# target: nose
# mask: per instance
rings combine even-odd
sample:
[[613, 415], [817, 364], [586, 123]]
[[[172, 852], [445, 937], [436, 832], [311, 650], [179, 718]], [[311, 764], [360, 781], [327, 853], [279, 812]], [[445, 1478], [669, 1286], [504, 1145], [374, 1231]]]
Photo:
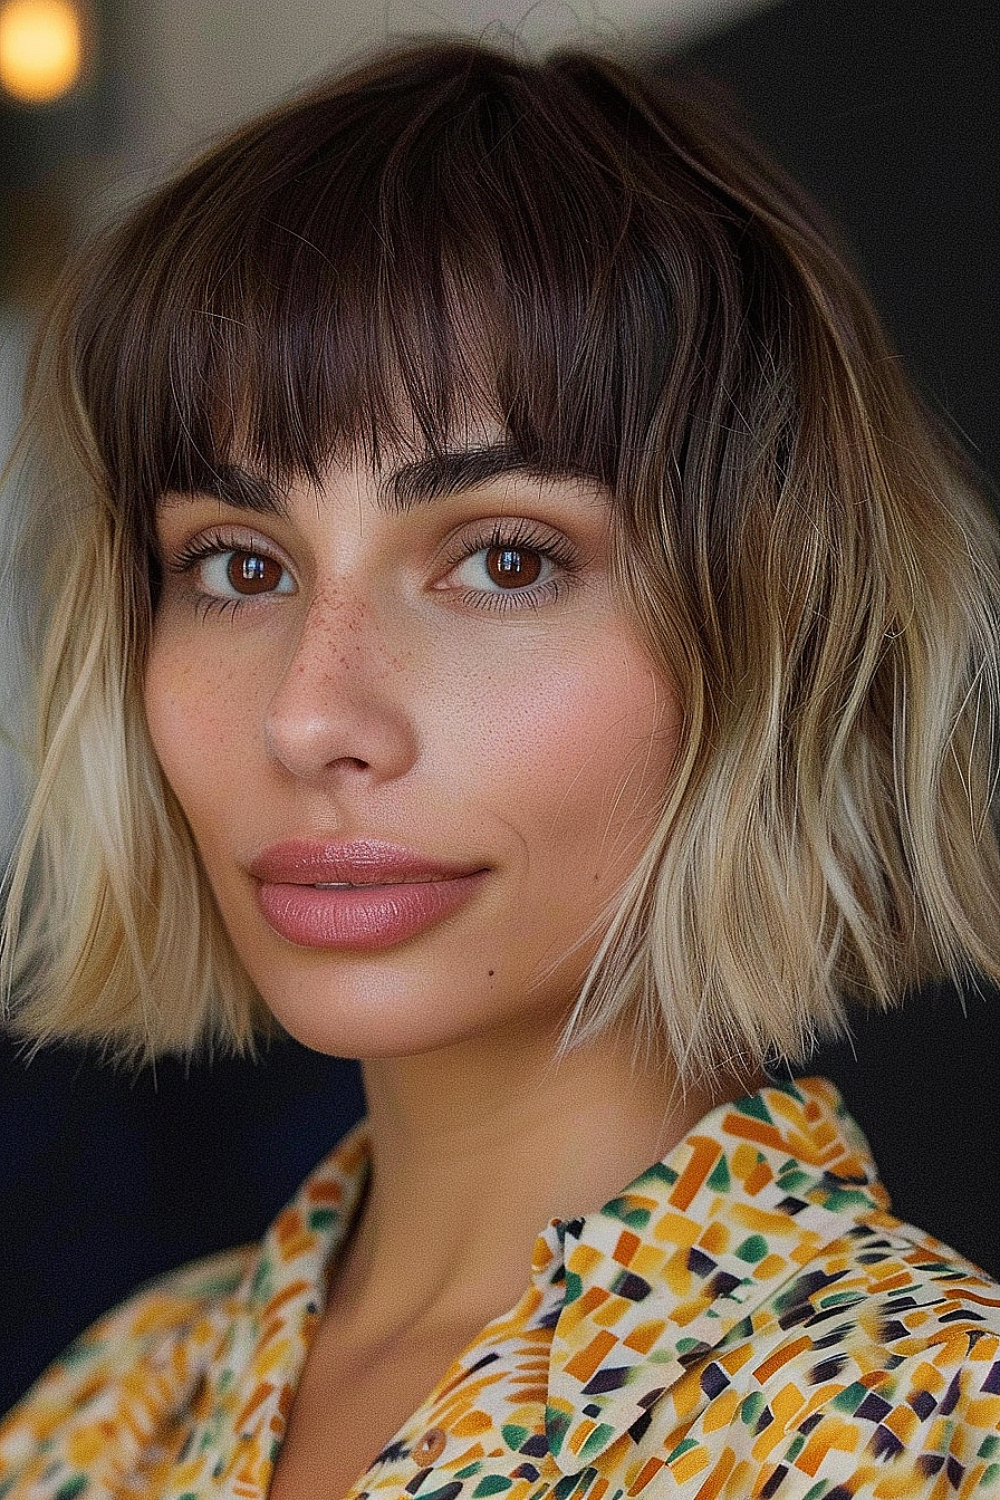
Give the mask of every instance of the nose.
[[344, 774], [365, 776], [373, 785], [396, 778], [408, 771], [416, 756], [416, 732], [407, 691], [408, 677], [387, 637], [386, 628], [375, 621], [365, 604], [351, 608], [343, 602], [315, 599], [306, 614], [290, 660], [268, 704], [264, 729], [269, 754], [297, 779], [314, 783]]

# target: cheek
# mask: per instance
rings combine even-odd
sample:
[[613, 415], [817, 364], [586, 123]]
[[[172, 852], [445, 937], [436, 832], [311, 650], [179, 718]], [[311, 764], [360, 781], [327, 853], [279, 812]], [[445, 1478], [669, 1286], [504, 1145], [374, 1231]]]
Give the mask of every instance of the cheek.
[[462, 746], [452, 743], [449, 758], [470, 801], [486, 802], [485, 813], [508, 824], [534, 865], [562, 865], [562, 876], [572, 881], [585, 861], [588, 880], [603, 872], [619, 878], [655, 825], [677, 748], [681, 718], [676, 696], [633, 642], [594, 640], [590, 653], [534, 662], [527, 655], [515, 670], [461, 681], [462, 707], [440, 713], [443, 723], [465, 727]]
[[235, 690], [240, 678], [229, 664], [216, 663], [184, 635], [167, 630], [155, 634], [147, 665], [143, 691], [146, 719], [153, 747], [164, 774], [199, 837], [221, 812], [226, 788], [233, 785], [233, 764], [238, 746], [250, 747], [254, 742], [255, 709], [248, 694]]

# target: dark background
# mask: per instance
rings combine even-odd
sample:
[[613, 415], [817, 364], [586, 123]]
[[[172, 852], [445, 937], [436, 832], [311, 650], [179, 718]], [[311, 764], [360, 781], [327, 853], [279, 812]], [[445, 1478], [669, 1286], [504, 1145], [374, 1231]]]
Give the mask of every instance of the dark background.
[[[949, 423], [986, 474], [1000, 474], [997, 440], [1000, 207], [997, 137], [998, 29], [994, 4], [784, 0], [682, 54], [729, 93], [758, 133], [837, 217], [904, 359], [932, 408]], [[0, 1408], [4, 1410], [74, 1334], [143, 1279], [200, 1254], [256, 1237], [316, 1160], [362, 1110], [354, 1067], [287, 1043], [273, 1045], [257, 1064], [163, 1062], [152, 1072], [126, 1076], [68, 1049], [39, 1053], [28, 1067], [9, 1043], [0, 1047]], [[934, 989], [889, 1016], [858, 1016], [853, 1042], [822, 1049], [804, 1070], [834, 1077], [871, 1142], [897, 1209], [1000, 1277], [1000, 1004], [996, 995]]]

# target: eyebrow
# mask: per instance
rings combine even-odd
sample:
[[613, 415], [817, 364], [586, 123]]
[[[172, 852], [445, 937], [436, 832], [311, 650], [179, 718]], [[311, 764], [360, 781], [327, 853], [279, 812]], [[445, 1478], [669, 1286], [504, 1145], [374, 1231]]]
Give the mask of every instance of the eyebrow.
[[[518, 476], [539, 480], [580, 477], [530, 460], [520, 449], [506, 441], [474, 447], [439, 451], [400, 465], [378, 483], [378, 504], [386, 510], [405, 513], [422, 504], [451, 497], [503, 477]], [[196, 494], [208, 495], [235, 509], [253, 513], [288, 516], [287, 495], [263, 475], [235, 464], [207, 468], [194, 483], [172, 493], [185, 496]]]
[[455, 495], [502, 477], [521, 476], [537, 479], [553, 478], [555, 474], [543, 465], [532, 462], [514, 445], [507, 441], [482, 446], [440, 451], [401, 465], [383, 480], [379, 487], [379, 502], [387, 509], [405, 512], [417, 506]]
[[197, 479], [181, 488], [168, 489], [160, 502], [170, 504], [171, 495], [183, 500], [198, 495], [207, 495], [233, 508], [259, 514], [287, 516], [287, 498], [278, 488], [262, 475], [234, 464], [207, 468], [197, 475]]

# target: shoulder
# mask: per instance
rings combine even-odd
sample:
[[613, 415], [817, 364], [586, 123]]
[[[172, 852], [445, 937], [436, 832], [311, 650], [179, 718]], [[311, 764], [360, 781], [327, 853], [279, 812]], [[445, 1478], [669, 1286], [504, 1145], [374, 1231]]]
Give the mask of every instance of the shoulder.
[[848, 1500], [855, 1496], [936, 1500], [952, 1495], [1000, 1498], [1000, 1286], [960, 1255], [892, 1214], [867, 1146], [832, 1086], [819, 1079], [759, 1091], [708, 1116], [674, 1151], [597, 1214], [565, 1227], [566, 1302], [556, 1324], [548, 1393], [553, 1453], [567, 1478], [582, 1455], [627, 1481], [627, 1494], [698, 1499]]
[[195, 1368], [231, 1314], [236, 1294], [247, 1275], [255, 1253], [252, 1246], [222, 1252], [175, 1270], [140, 1288], [133, 1296], [93, 1324], [50, 1366], [0, 1424], [0, 1496], [11, 1494], [18, 1481], [27, 1481], [84, 1408], [92, 1415], [86, 1435], [82, 1430], [74, 1436], [80, 1464], [86, 1466], [88, 1446], [96, 1459], [103, 1422], [113, 1422], [132, 1392], [150, 1388], [159, 1370], [166, 1385], [185, 1384], [185, 1366]]
[[[746, 1493], [783, 1497], [914, 1496], [1000, 1496], [1000, 1286], [956, 1253], [914, 1227], [879, 1213], [851, 1225], [841, 1236], [826, 1244], [689, 1372], [687, 1399], [701, 1405], [702, 1416], [674, 1449], [673, 1466], [711, 1470], [721, 1462], [741, 1475]], [[723, 1446], [708, 1440], [725, 1414], [727, 1437]]]
[[[0, 1426], [0, 1500], [71, 1500], [80, 1494], [160, 1493], [148, 1476], [167, 1474], [196, 1429], [213, 1443], [238, 1419], [232, 1401], [238, 1372], [273, 1359], [278, 1348], [292, 1365], [300, 1355], [329, 1260], [335, 1255], [368, 1178], [365, 1128], [359, 1125], [314, 1170], [257, 1243], [200, 1260], [153, 1281], [88, 1329], [38, 1380]], [[278, 1328], [287, 1336], [275, 1341]]]

